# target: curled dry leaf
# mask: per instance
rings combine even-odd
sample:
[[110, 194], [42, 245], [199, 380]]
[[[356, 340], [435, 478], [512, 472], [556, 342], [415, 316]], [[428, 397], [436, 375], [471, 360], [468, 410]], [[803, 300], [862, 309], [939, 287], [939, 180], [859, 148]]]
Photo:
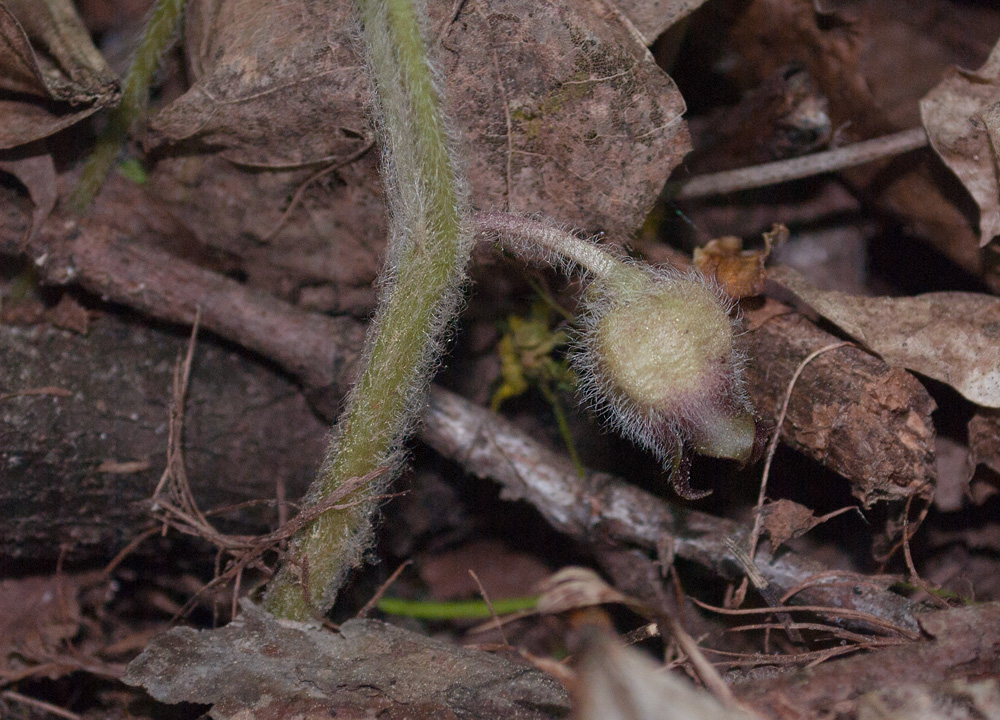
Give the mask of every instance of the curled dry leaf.
[[641, 603], [624, 595], [610, 586], [591, 569], [576, 566], [564, 568], [542, 582], [539, 588], [540, 595], [535, 609], [541, 613], [557, 613], [609, 603], [625, 605], [639, 609], [642, 614]]
[[119, 82], [96, 48], [70, 0], [4, 0], [0, 6], [0, 149], [16, 147], [48, 136], [115, 102], [120, 94]]
[[758, 511], [762, 518], [762, 528], [770, 538], [772, 547], [776, 549], [792, 538], [800, 537], [815, 527], [840, 514], [855, 509], [849, 506], [818, 517], [807, 507], [787, 499], [780, 499], [762, 506]]
[[38, 147], [34, 152], [22, 152], [29, 149], [19, 149], [11, 158], [6, 154], [0, 154], [0, 171], [9, 173], [17, 178], [26, 188], [34, 206], [31, 223], [27, 233], [27, 242], [35, 235], [55, 207], [58, 197], [56, 183], [56, 171], [52, 156]]
[[764, 234], [765, 246], [762, 250], [743, 250], [741, 237], [727, 236], [712, 240], [703, 247], [694, 249], [693, 263], [706, 277], [714, 278], [728, 295], [735, 298], [755, 296], [763, 293], [767, 277], [765, 265], [775, 239], [781, 244], [788, 236], [788, 229], [782, 225], [775, 225], [772, 230]]
[[983, 66], [976, 72], [951, 67], [941, 82], [920, 101], [921, 117], [932, 146], [941, 159], [956, 175], [976, 202], [980, 212], [980, 245], [984, 246], [1000, 233], [1000, 179], [998, 175], [998, 159], [1000, 155], [1000, 43], [994, 48]]
[[769, 535], [773, 547], [777, 548], [791, 538], [801, 536], [817, 525], [820, 521], [809, 508], [788, 499], [779, 499], [760, 508], [759, 512], [762, 517], [762, 528]]
[[[429, 38], [447, 89], [452, 118], [463, 139], [474, 198], [489, 206], [504, 202], [511, 210], [545, 213], [589, 230], [626, 234], [639, 225], [670, 171], [689, 149], [683, 101], [674, 83], [658, 68], [625, 19], [597, 1], [579, 4], [532, 0], [467, 0], [452, 18], [453, 2], [429, 3]], [[369, 85], [351, 35], [354, 24], [350, 4], [303, 0], [275, 3], [265, 0], [191, 0], [186, 45], [195, 82], [189, 91], [151, 121], [150, 148], [183, 141], [218, 148], [226, 159], [247, 165], [282, 166], [337, 162], [364, 148], [371, 135], [364, 111]], [[283, 27], [283, 33], [259, 33], [261, 26]], [[375, 177], [367, 176], [364, 183], [375, 186]]]
[[805, 281], [799, 273], [786, 266], [771, 270], [770, 278], [787, 288], [846, 333], [882, 357], [888, 364], [909, 369], [948, 384], [974, 403], [991, 408], [1000, 408], [1000, 299], [988, 295], [963, 292], [941, 292], [901, 298], [855, 296], [838, 292], [820, 291]]

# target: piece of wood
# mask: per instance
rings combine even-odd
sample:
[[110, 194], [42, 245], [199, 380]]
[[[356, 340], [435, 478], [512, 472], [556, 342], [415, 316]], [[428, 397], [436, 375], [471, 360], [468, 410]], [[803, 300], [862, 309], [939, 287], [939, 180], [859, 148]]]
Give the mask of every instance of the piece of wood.
[[[189, 341], [183, 334], [108, 312], [92, 323], [87, 337], [45, 325], [0, 327], [0, 447], [0, 557], [33, 562], [54, 560], [65, 546], [71, 563], [108, 560], [152, 521], [148, 502], [164, 469], [174, 366]], [[263, 365], [247, 353], [207, 336], [198, 341], [184, 418], [185, 456], [193, 491], [205, 511], [250, 500], [275, 499], [279, 481], [288, 499], [297, 500], [310, 484], [325, 450], [326, 425], [312, 413], [295, 383]], [[220, 527], [265, 533], [276, 522], [277, 508], [258, 504], [220, 517]]]
[[[934, 459], [935, 432], [930, 415], [937, 406], [916, 378], [902, 369], [891, 368], [871, 354], [854, 347], [842, 347], [818, 356], [804, 368], [793, 389], [781, 437], [790, 446], [811, 457], [848, 479], [852, 493], [868, 508], [880, 500], [900, 500], [922, 491], [935, 478]], [[786, 389], [797, 367], [811, 353], [839, 340], [789, 308], [770, 302], [764, 309], [747, 313], [749, 357], [747, 384], [755, 407], [761, 416], [775, 423]]]

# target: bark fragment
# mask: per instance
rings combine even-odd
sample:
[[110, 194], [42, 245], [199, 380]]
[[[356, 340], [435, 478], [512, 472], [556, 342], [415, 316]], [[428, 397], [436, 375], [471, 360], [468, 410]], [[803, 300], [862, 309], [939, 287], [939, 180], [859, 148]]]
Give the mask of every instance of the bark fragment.
[[[924, 488], [934, 477], [934, 429], [930, 416], [936, 405], [922, 385], [905, 370], [889, 368], [884, 362], [857, 348], [846, 347], [821, 355], [805, 367], [794, 388], [782, 432], [786, 443], [848, 478], [854, 495], [868, 508], [880, 500], [903, 500]], [[747, 373], [747, 382], [756, 410], [766, 418], [776, 418], [783, 396], [796, 368], [810, 353], [838, 340], [795, 312], [784, 313], [773, 304], [767, 309], [746, 315], [750, 327], [762, 322], [748, 333], [750, 361]]]

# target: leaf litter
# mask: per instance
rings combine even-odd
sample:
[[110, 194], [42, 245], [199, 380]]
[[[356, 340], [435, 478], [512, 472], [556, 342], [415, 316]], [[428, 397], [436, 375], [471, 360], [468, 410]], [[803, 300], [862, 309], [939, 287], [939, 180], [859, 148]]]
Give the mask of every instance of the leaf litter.
[[[525, 649], [523, 654], [571, 686], [579, 717], [655, 717], [670, 709], [700, 717], [735, 716], [728, 689], [712, 695], [676, 683], [662, 668], [607, 638], [612, 616], [594, 606], [620, 603], [643, 616], [664, 619], [661, 603], [672, 603], [677, 619], [658, 652], [692, 672], [703, 649], [721, 660], [737, 697], [765, 715], [820, 717], [832, 707], [847, 717], [886, 718], [905, 713], [944, 718], [955, 705], [995, 712], [996, 684], [967, 680], [968, 667], [995, 673], [992, 605], [918, 616], [924, 634], [916, 643], [915, 604], [888, 590], [895, 578], [829, 568], [853, 566], [831, 543], [821, 564], [811, 558], [822, 541], [800, 536], [826, 518], [841, 532], [843, 498], [824, 497], [814, 468], [796, 475], [797, 491], [780, 474], [760, 517], [773, 546], [742, 562], [731, 551], [749, 528], [723, 517], [674, 508], [610, 475], [580, 476], [540, 443], [543, 427], [525, 433], [435, 389], [423, 437], [473, 474], [494, 479], [594, 556], [614, 584], [588, 572], [556, 576], [577, 600], [551, 606], [578, 672]], [[385, 228], [359, 69], [346, 5], [191, 0], [184, 51], [192, 84], [169, 92], [144, 132], [152, 197], [113, 180], [91, 219], [47, 218], [67, 165], [29, 176], [2, 155], [0, 167], [24, 179], [37, 213], [27, 225], [7, 217], [2, 248], [13, 255], [25, 248], [47, 282], [77, 278], [95, 293], [166, 319], [189, 321], [209, 286], [227, 289], [236, 277], [252, 290], [251, 314], [277, 313], [304, 326], [302, 316], [320, 310], [365, 316]], [[690, 146], [681, 90], [655, 66], [644, 46], [699, 2], [561, 5], [467, 2], [430, 3], [436, 48], [468, 154], [476, 202], [549, 215], [620, 241], [638, 226], [667, 176]], [[895, 299], [822, 294], [793, 279], [788, 286], [823, 316], [881, 358], [851, 348], [816, 359], [789, 388], [791, 372], [808, 353], [837, 341], [786, 306], [757, 306], [766, 258], [728, 238], [707, 249], [707, 271], [742, 296], [756, 355], [751, 369], [762, 419], [782, 421], [782, 441], [822, 465], [823, 482], [856, 496], [870, 513], [920, 494], [932, 479], [935, 426], [949, 404], [931, 421], [934, 401], [902, 367], [951, 385], [979, 406], [958, 421], [958, 444], [978, 471], [970, 488], [994, 487], [997, 465], [995, 300], [989, 295], [953, 292]], [[156, 696], [213, 704], [214, 717], [356, 715], [379, 708], [388, 716], [564, 716], [570, 711], [566, 692], [521, 660], [437, 641], [372, 621], [347, 621], [338, 633], [277, 623], [247, 603], [239, 620], [215, 632], [178, 629], [151, 644], [129, 672]], [[828, 108], [834, 132], [814, 141], [839, 143], [889, 130], [878, 118], [887, 87], [867, 69], [862, 37], [890, 14], [864, 3], [790, 1], [771, 4], [791, 20], [769, 41], [767, 58], [734, 44], [743, 76], [781, 77], [788, 54], [809, 58], [814, 106]], [[24, 138], [74, 124], [112, 97], [87, 80], [72, 93], [84, 106], [70, 109], [57, 87], [40, 84], [37, 60], [7, 67], [34, 82], [35, 99], [0, 97], [2, 116], [39, 122]], [[229, 569], [254, 565], [288, 535], [229, 535], [210, 526], [180, 476], [161, 497], [170, 529], [209, 540], [232, 559]], [[754, 609], [715, 606], [720, 614], [761, 613], [762, 622], [737, 626], [698, 611], [683, 595], [711, 596], [684, 564], [714, 575], [729, 601], [743, 573], [762, 572], [782, 596]], [[387, 593], [429, 592], [453, 586], [481, 525], [453, 512], [445, 553], [451, 580], [402, 573]], [[91, 602], [62, 616], [20, 624], [51, 628], [29, 643], [25, 678], [46, 673], [39, 650], [60, 652], [103, 612]], [[265, 340], [248, 343], [315, 391], [314, 380], [331, 378], [327, 355], [276, 349]], [[954, 124], [981, 119], [969, 136], [986, 149], [966, 186], [992, 177], [991, 88]], [[485, 302], [522, 292], [491, 264], [471, 311], [483, 319]], [[124, 257], [123, 232], [141, 282], [116, 285], [101, 264]], [[753, 37], [765, 3], [754, 2], [748, 12], [719, 20]], [[882, 656], [890, 668], [915, 663], [943, 680], [899, 672], [872, 688]], [[814, 668], [767, 680], [764, 669], [820, 662], [839, 655], [849, 656]], [[205, 326], [239, 344], [246, 339], [214, 311]], [[886, 543], [916, 531], [906, 516], [887, 522]], [[668, 584], [638, 572], [654, 555]], [[168, 463], [177, 472], [182, 439], [175, 428]], [[540, 616], [512, 621], [505, 637], [524, 640], [520, 629]], [[784, 148], [789, 125], [758, 147]], [[683, 205], [695, 227], [710, 217], [701, 208]], [[113, 572], [125, 579], [140, 561], [127, 558]], [[706, 686], [728, 687], [719, 677], [693, 671]], [[435, 504], [416, 483], [412, 491], [431, 513]], [[195, 549], [191, 562], [210, 568], [209, 552]], [[788, 388], [788, 413], [769, 412]], [[31, 158], [48, 159], [48, 147], [22, 148]], [[133, 216], [136, 197], [148, 204], [149, 218]], [[70, 662], [55, 673], [100, 671]], [[303, 345], [321, 349], [327, 340], [305, 333]], [[2, 30], [30, 61], [22, 36]], [[593, 440], [582, 445], [592, 464], [600, 456]], [[986, 243], [991, 214], [985, 205], [980, 219]], [[757, 118], [761, 137], [767, 140], [771, 119]], [[658, 600], [636, 597], [630, 578]], [[258, 32], [261, 26], [295, 28], [286, 34]], [[220, 560], [214, 565], [220, 578], [235, 577]], [[656, 53], [671, 57], [671, 32]], [[739, 143], [728, 143], [731, 161], [740, 162]], [[911, 593], [937, 593], [936, 585], [924, 583]], [[737, 667], [761, 669], [741, 682]], [[690, 21], [695, 31], [708, 14], [699, 10]], [[963, 651], [973, 665], [948, 665]], [[976, 77], [991, 86], [988, 61]], [[897, 94], [919, 99], [916, 83]], [[856, 694], [832, 697], [835, 683]], [[988, 513], [988, 491], [975, 496]], [[171, 253], [146, 253], [146, 242]], [[161, 594], [161, 607], [182, 606]], [[535, 540], [530, 552], [552, 552]]]
[[1000, 299], [990, 295], [958, 292], [931, 293], [907, 298], [883, 298], [852, 296], [843, 293], [816, 290], [791, 269], [784, 267], [772, 272], [769, 277], [787, 288], [846, 333], [893, 365], [909, 369], [950, 385], [974, 403], [990, 408], [1000, 408]]

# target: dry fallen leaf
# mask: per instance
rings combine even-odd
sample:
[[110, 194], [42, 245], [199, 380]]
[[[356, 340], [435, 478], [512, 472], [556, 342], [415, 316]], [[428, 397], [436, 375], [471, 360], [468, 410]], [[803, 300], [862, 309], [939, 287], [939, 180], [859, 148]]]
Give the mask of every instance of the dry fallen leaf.
[[971, 419], [968, 424], [968, 441], [971, 465], [984, 465], [1000, 475], [1000, 412], [993, 410], [979, 410]]
[[592, 631], [581, 657], [574, 692], [574, 719], [580, 720], [751, 720], [760, 716], [734, 704], [724, 704], [707, 691], [696, 689], [689, 681], [657, 665], [640, 651], [622, 646], [601, 632]]
[[[53, 679], [67, 675], [87, 665], [87, 641], [77, 642], [72, 649], [69, 641], [77, 638], [83, 624], [80, 601], [80, 594], [103, 584], [106, 580], [99, 571], [74, 575], [62, 574], [5, 579], [0, 584], [0, 685], [24, 677], [47, 677]], [[100, 663], [94, 660], [92, 666], [96, 670]], [[111, 666], [101, 666], [105, 671]]]
[[[581, 4], [533, 0], [467, 0], [452, 18], [452, 2], [429, 3], [432, 51], [437, 55], [440, 75], [447, 79], [448, 101], [466, 150], [473, 195], [480, 204], [545, 214], [589, 230], [624, 235], [638, 227], [670, 171], [689, 149], [683, 99], [671, 79], [661, 71], [624, 19], [597, 0]], [[273, 167], [336, 162], [352, 156], [370, 142], [371, 134], [365, 113], [368, 80], [351, 34], [354, 22], [349, 4], [302, 0], [274, 3], [269, 0], [193, 0], [189, 9], [186, 45], [195, 81], [190, 90], [151, 120], [149, 147], [184, 141], [220, 149], [223, 157], [242, 164]], [[261, 26], [283, 27], [283, 33], [259, 33]]]
[[0, 135], [0, 149], [11, 148], [46, 137], [115, 102], [121, 92], [117, 79], [93, 44], [88, 33], [70, 0], [4, 0], [0, 5]]
[[820, 291], [804, 280], [800, 274], [783, 265], [773, 269], [768, 276], [785, 287], [846, 333], [882, 357], [888, 364], [909, 369], [950, 385], [971, 401], [985, 407], [1000, 408], [1000, 299], [989, 295], [964, 292], [940, 292], [900, 298], [855, 296], [838, 292]]
[[706, 277], [715, 279], [726, 293], [734, 298], [739, 298], [755, 296], [763, 293], [767, 277], [764, 264], [770, 253], [775, 237], [780, 244], [788, 237], [788, 228], [776, 224], [772, 230], [764, 234], [765, 246], [762, 250], [743, 251], [741, 238], [734, 236], [726, 236], [712, 240], [703, 247], [695, 248], [693, 255], [693, 263]]
[[32, 146], [31, 148], [20, 148], [13, 153], [0, 154], [0, 171], [6, 172], [17, 178], [26, 188], [34, 206], [32, 217], [25, 242], [29, 242], [38, 231], [55, 207], [58, 197], [56, 182], [56, 171], [52, 156], [40, 148], [33, 152], [22, 152], [36, 148]]
[[1000, 181], [997, 162], [1000, 155], [1000, 44], [997, 44], [980, 70], [974, 72], [952, 67], [941, 82], [920, 101], [922, 120], [932, 146], [941, 159], [957, 176], [978, 205], [980, 212], [980, 245], [984, 246], [1000, 233]]
[[[254, 166], [295, 166], [343, 160], [369, 144], [371, 133], [363, 113], [367, 92], [366, 70], [351, 41], [355, 27], [352, 4], [319, 2], [315, 0], [275, 3], [268, 0], [192, 0], [185, 14], [185, 48], [194, 82], [187, 92], [152, 118], [146, 143], [150, 147], [191, 140], [218, 150], [220, 155], [231, 161]], [[261, 28], [281, 28], [282, 32], [262, 32]]]
[[820, 522], [809, 508], [788, 499], [779, 499], [760, 508], [763, 529], [769, 535], [773, 547], [777, 548], [791, 538], [803, 535]]
[[759, 512], [762, 518], [762, 528], [769, 535], [773, 549], [777, 548], [792, 538], [800, 537], [815, 527], [838, 515], [856, 509], [848, 506], [822, 516], [817, 516], [807, 507], [787, 499], [780, 499], [769, 503], [760, 508]]
[[617, 0], [616, 5], [631, 22], [640, 34], [645, 45], [652, 45], [659, 35], [680, 21], [699, 8], [706, 0]]

